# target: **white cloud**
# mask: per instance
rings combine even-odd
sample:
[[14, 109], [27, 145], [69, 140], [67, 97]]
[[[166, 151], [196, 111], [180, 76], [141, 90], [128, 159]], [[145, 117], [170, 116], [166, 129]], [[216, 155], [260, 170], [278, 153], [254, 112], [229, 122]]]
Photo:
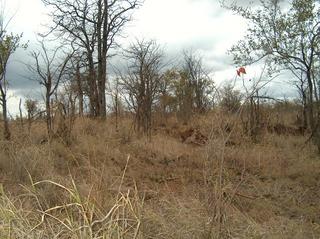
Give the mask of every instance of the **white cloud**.
[[133, 37], [139, 37], [152, 38], [156, 39], [162, 43], [171, 44], [179, 44], [183, 45], [187, 43], [201, 48], [199, 41], [211, 39], [213, 44], [219, 40], [221, 43], [218, 47], [225, 47], [232, 39], [241, 37], [246, 27], [243, 20], [239, 17], [233, 15], [226, 10], [221, 8], [218, 1], [203, 1], [177, 0], [173, 1], [169, 0], [147, 0], [143, 6], [134, 15], [135, 19], [127, 29], [128, 36]]
[[12, 17], [13, 18], [9, 25], [9, 31], [13, 31], [17, 33], [23, 32], [25, 40], [34, 40], [35, 34], [40, 32], [44, 29], [43, 25], [48, 24], [48, 20], [47, 14], [41, 0], [6, 0], [6, 6], [7, 18]]

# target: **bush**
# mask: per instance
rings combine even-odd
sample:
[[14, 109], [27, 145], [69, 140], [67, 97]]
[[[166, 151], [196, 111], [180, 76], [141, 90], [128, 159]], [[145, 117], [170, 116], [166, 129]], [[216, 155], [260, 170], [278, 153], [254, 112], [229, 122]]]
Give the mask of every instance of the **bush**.
[[241, 101], [243, 97], [239, 90], [234, 90], [234, 87], [229, 84], [229, 85], [224, 86], [223, 90], [222, 90], [220, 106], [227, 111], [230, 112], [234, 113], [238, 111], [241, 106]]

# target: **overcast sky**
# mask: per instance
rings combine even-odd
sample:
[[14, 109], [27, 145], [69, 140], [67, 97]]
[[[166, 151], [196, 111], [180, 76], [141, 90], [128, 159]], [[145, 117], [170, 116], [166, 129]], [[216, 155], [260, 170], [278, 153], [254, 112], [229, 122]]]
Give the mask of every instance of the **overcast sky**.
[[[164, 48], [169, 58], [180, 55], [183, 49], [190, 49], [197, 50], [204, 58], [205, 65], [212, 71], [213, 80], [219, 85], [227, 81], [232, 81], [235, 77], [236, 66], [232, 63], [232, 58], [225, 53], [230, 47], [244, 36], [246, 29], [246, 24], [243, 19], [234, 15], [228, 10], [221, 8], [218, 0], [145, 0], [144, 5], [134, 13], [134, 20], [128, 24], [124, 32], [125, 38], [121, 39], [121, 45], [126, 46], [136, 38], [140, 39], [144, 38], [157, 40]], [[23, 63], [28, 63], [28, 55], [31, 50], [35, 50], [35, 44], [36, 34], [45, 30], [44, 25], [50, 22], [46, 14], [46, 10], [40, 0], [6, 0], [6, 7], [7, 16], [15, 15], [8, 28], [9, 30], [18, 33], [23, 32], [23, 42], [30, 41], [28, 50], [19, 50], [11, 59], [8, 72], [8, 79], [10, 82], [11, 96], [9, 102], [9, 109], [12, 115], [16, 115], [17, 103], [20, 98], [31, 97], [36, 94], [39, 96], [40, 92], [40, 85], [24, 78], [29, 73]], [[292, 94], [292, 90], [287, 89], [283, 92], [283, 87], [277, 87], [277, 81], [272, 86], [272, 92], [278, 96], [287, 94], [288, 95]], [[253, 78], [259, 76], [259, 69], [247, 67], [247, 78]], [[243, 3], [248, 1], [238, 1]]]

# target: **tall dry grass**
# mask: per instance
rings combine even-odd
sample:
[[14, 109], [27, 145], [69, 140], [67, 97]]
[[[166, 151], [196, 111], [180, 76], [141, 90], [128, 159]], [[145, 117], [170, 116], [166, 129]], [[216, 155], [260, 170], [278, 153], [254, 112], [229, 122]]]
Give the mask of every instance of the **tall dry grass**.
[[[121, 188], [122, 184], [119, 185], [119, 189], [117, 195], [112, 199], [112, 207], [101, 209], [94, 204], [90, 193], [86, 196], [82, 195], [72, 178], [69, 187], [49, 180], [45, 180], [37, 182], [33, 182], [30, 176], [31, 182], [31, 186], [24, 186], [25, 193], [16, 199], [12, 199], [4, 193], [2, 187], [0, 193], [0, 216], [2, 223], [0, 230], [0, 238], [87, 238], [95, 239], [98, 238], [138, 238], [141, 224], [141, 218], [143, 207], [143, 199], [138, 195], [137, 190], [122, 192]], [[56, 206], [50, 207], [46, 199], [42, 197], [42, 193], [40, 189], [44, 185], [52, 186], [62, 191], [63, 200]], [[125, 174], [125, 170], [122, 177], [122, 181]]]
[[[165, 125], [159, 125], [154, 128], [152, 140], [136, 135], [132, 129], [131, 119], [121, 119], [117, 130], [111, 117], [104, 121], [96, 121], [86, 118], [76, 119], [71, 136], [72, 142], [68, 145], [58, 138], [47, 143], [44, 123], [39, 121], [33, 124], [30, 134], [13, 124], [13, 142], [0, 141], [0, 181], [2, 185], [0, 200], [0, 238], [200, 238], [319, 238], [320, 232], [319, 203], [320, 160], [313, 145], [305, 143], [306, 138], [300, 135], [278, 134], [265, 129], [260, 132], [257, 141], [253, 141], [246, 133], [240, 118], [232, 114], [216, 110], [206, 115], [196, 117], [187, 125], [179, 125], [174, 118], [168, 120]], [[191, 128], [196, 129], [208, 138], [207, 144], [203, 145], [181, 140], [181, 133]], [[292, 117], [284, 115], [282, 124], [294, 127]], [[276, 114], [267, 120], [271, 124], [276, 124], [278, 120]]]

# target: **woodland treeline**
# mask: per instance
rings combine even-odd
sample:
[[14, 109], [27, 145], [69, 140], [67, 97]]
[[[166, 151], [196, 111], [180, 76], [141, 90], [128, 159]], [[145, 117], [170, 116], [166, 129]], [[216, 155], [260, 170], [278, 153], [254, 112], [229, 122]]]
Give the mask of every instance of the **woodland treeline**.
[[[177, 65], [168, 61], [163, 47], [154, 40], [146, 39], [138, 39], [120, 53], [126, 65], [111, 69], [109, 62], [114, 55], [115, 49], [119, 49], [119, 40], [126, 24], [132, 20], [132, 15], [144, 2], [137, 0], [41, 0], [50, 9], [52, 22], [48, 31], [41, 34], [42, 40], [38, 43], [40, 48], [29, 52], [34, 62], [27, 67], [33, 79], [39, 82], [45, 93], [45, 117], [49, 139], [53, 134], [52, 121], [57, 108], [62, 116], [70, 119], [85, 116], [104, 120], [110, 111], [118, 119], [120, 112], [129, 112], [134, 116], [135, 128], [138, 132], [151, 135], [153, 114], [162, 115], [164, 120], [169, 113], [175, 113], [181, 122], [187, 123], [192, 115], [204, 113], [221, 104], [230, 112], [237, 113], [242, 104], [251, 107], [251, 125], [257, 124], [256, 107], [262, 98], [269, 98], [258, 94], [266, 84], [255, 84], [248, 90], [241, 92], [234, 89], [232, 85], [219, 89], [215, 87], [211, 72], [207, 69], [201, 55], [195, 50], [184, 50]], [[281, 72], [286, 71], [293, 73], [289, 83], [294, 85], [299, 93], [298, 104], [301, 108], [300, 116], [302, 128], [309, 132], [320, 150], [319, 104], [320, 84], [320, 12], [319, 2], [315, 0], [294, 0], [290, 1], [268, 0], [259, 2], [258, 7], [245, 7], [235, 3], [231, 5], [223, 2], [221, 6], [248, 20], [247, 35], [228, 51], [233, 56], [235, 65], [248, 67], [253, 64], [260, 63], [265, 66], [262, 74], [268, 83]], [[5, 78], [8, 59], [20, 47], [26, 48], [21, 35], [12, 34], [3, 20], [0, 29], [1, 104], [3, 112], [4, 138], [10, 140], [10, 135], [7, 102], [8, 79]], [[29, 125], [38, 113], [38, 102], [29, 98], [25, 104], [28, 114]], [[46, 43], [46, 39], [52, 36], [61, 40], [53, 50]]]

